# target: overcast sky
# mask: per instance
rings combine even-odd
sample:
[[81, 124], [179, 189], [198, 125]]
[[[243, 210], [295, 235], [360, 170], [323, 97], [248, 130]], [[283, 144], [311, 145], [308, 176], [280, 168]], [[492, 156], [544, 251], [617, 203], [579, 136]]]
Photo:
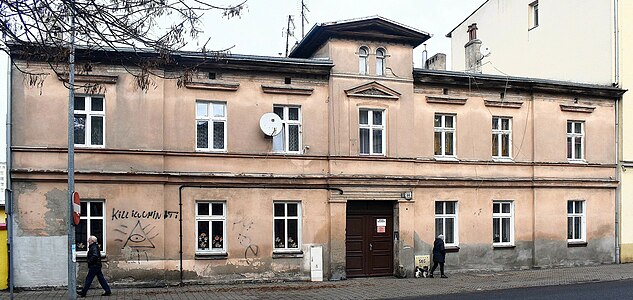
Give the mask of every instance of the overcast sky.
[[[426, 42], [429, 56], [439, 53], [446, 53], [450, 58], [450, 40], [444, 36], [482, 4], [484, 0], [367, 0], [360, 1], [339, 0], [305, 0], [309, 9], [307, 16], [309, 23], [305, 27], [306, 34], [314, 24], [326, 22], [378, 15], [431, 34], [432, 38]], [[211, 39], [210, 45], [211, 49], [222, 49], [234, 46], [231, 53], [276, 56], [285, 54], [285, 35], [281, 35], [287, 26], [288, 15], [293, 15], [296, 28], [294, 32], [295, 38], [290, 38], [291, 48], [294, 43], [301, 39], [301, 19], [300, 14], [301, 0], [248, 0], [246, 9], [241, 17], [229, 19], [222, 18], [219, 12], [208, 13], [204, 27], [205, 32], [199, 40], [205, 42], [210, 35]], [[415, 50], [414, 62], [416, 67], [421, 66], [421, 53], [423, 49], [422, 45]], [[237, 0], [209, 0], [213, 3], [224, 4], [235, 3]]]

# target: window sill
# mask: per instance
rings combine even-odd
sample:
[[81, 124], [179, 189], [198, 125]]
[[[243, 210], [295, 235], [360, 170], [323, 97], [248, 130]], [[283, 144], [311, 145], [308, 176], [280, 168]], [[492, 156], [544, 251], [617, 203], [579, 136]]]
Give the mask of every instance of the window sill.
[[277, 151], [273, 151], [272, 154], [275, 155], [302, 155], [302, 153], [300, 152], [291, 152]]
[[[87, 254], [80, 254], [78, 253], [76, 257], [77, 261], [80, 262], [87, 262]], [[101, 254], [101, 258], [102, 262], [107, 262], [108, 260], [106, 254], [102, 253]]]
[[588, 243], [585, 241], [568, 241], [568, 247], [587, 247]]
[[494, 245], [493, 243], [493, 249], [497, 249], [501, 250], [506, 249], [513, 249], [517, 247], [515, 245], [507, 244], [502, 244]]
[[568, 162], [571, 164], [588, 164], [588, 162], [586, 160], [582, 159], [568, 159]]
[[494, 157], [491, 159], [495, 162], [510, 163], [514, 162], [514, 160], [512, 158], [508, 157]]
[[454, 162], [458, 162], [459, 160], [454, 156], [434, 156], [434, 159], [437, 161], [443, 161]]
[[277, 252], [273, 252], [272, 258], [274, 259], [277, 258], [302, 258], [303, 256], [303, 251], [299, 250], [297, 251]]
[[211, 150], [202, 148], [198, 149], [197, 147], [196, 152], [205, 153], [227, 153], [227, 150], [225, 149], [217, 149]]
[[445, 248], [445, 252], [448, 253], [455, 253], [459, 252], [460, 248], [459, 246], [446, 246]]
[[103, 149], [106, 147], [103, 145], [89, 145], [79, 144], [75, 144], [74, 146], [75, 148], [88, 149]]
[[198, 260], [220, 260], [227, 259], [228, 255], [228, 253], [224, 252], [226, 253], [196, 253], [195, 255], [195, 259]]

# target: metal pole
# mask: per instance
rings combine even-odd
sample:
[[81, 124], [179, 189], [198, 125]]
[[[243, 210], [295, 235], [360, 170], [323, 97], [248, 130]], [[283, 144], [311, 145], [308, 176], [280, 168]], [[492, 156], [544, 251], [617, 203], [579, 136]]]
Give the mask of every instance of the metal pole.
[[77, 298], [76, 279], [76, 266], [73, 260], [75, 252], [75, 229], [73, 221], [73, 203], [74, 181], [74, 87], [75, 65], [75, 17], [71, 11], [70, 22], [71, 29], [70, 42], [69, 71], [69, 91], [68, 114], [68, 219], [67, 217], [68, 225], [68, 298], [73, 300]]

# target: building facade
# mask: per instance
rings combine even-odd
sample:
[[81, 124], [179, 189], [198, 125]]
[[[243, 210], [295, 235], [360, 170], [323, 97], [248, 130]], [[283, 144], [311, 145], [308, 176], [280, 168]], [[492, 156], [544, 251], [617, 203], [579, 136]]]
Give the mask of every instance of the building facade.
[[[630, 54], [633, 47], [633, 36], [630, 31], [633, 26], [633, 4], [628, 1], [613, 0], [587, 1], [508, 1], [488, 0], [447, 35], [451, 40], [453, 70], [464, 70], [469, 69], [463, 54], [469, 41], [468, 27], [476, 23], [479, 45], [488, 48], [485, 56], [480, 54], [479, 64], [481, 73], [518, 76], [527, 76], [614, 86], [629, 90], [633, 75], [633, 59]], [[627, 137], [633, 129], [631, 120], [633, 113], [629, 103], [632, 99], [630, 93], [625, 93], [618, 106], [618, 159], [620, 166], [617, 174], [620, 184], [616, 199], [617, 211], [618, 262], [633, 262], [633, 185], [633, 175], [628, 171], [633, 165], [633, 140]]]
[[[287, 58], [233, 55], [209, 61], [202, 54], [182, 53], [175, 58], [180, 65], [197, 64], [197, 73], [182, 84], [166, 76], [152, 78], [154, 87], [146, 91], [136, 89], [132, 77], [123, 67], [106, 61], [126, 52], [78, 54], [79, 61], [92, 64], [92, 72], [76, 76], [78, 81], [101, 83], [100, 93], [78, 93], [75, 102], [76, 189], [82, 197], [81, 224], [75, 229], [79, 261], [85, 253], [87, 235], [96, 235], [101, 242], [105, 275], [115, 282], [132, 283], [216, 282], [271, 279], [309, 280], [313, 249], [321, 249], [324, 279], [385, 275], [412, 276], [416, 255], [430, 255], [434, 237], [441, 233], [446, 237], [449, 270], [489, 270], [613, 263], [616, 179], [615, 134], [615, 103], [623, 91], [613, 87], [534, 79], [413, 68], [413, 49], [429, 38], [429, 34], [380, 17], [317, 24]], [[15, 285], [23, 287], [66, 285], [67, 160], [66, 131], [67, 92], [59, 79], [48, 76], [41, 88], [25, 87], [21, 73], [14, 69], [12, 75], [11, 184], [13, 189]], [[275, 113], [275, 135], [269, 137], [260, 130], [261, 115]], [[21, 60], [20, 49], [14, 49], [12, 60], [21, 67], [36, 69], [45, 65]], [[178, 72], [167, 68], [156, 72]]]

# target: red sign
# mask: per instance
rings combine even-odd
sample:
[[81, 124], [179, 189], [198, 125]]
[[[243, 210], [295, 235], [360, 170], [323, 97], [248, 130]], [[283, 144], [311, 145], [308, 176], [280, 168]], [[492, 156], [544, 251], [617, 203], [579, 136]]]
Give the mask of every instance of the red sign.
[[378, 226], [377, 229], [377, 233], [385, 233], [385, 226]]
[[75, 191], [74, 193], [73, 191], [73, 219], [74, 225], [78, 225], [80, 223], [81, 207], [80, 202], [80, 198], [79, 194]]

